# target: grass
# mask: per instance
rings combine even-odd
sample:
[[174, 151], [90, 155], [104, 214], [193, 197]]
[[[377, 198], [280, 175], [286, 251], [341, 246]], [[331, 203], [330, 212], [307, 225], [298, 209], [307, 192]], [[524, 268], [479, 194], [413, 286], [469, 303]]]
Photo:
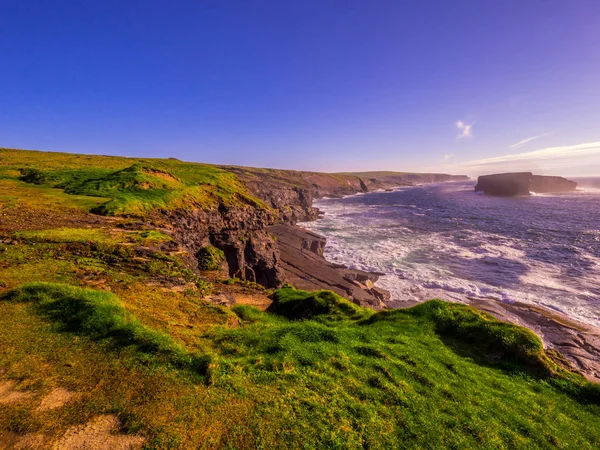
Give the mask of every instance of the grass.
[[222, 266], [225, 261], [225, 255], [223, 251], [213, 246], [206, 246], [199, 250], [195, 257], [198, 261], [198, 266], [200, 270], [204, 270], [208, 271], [215, 270], [219, 270]]
[[252, 196], [236, 175], [215, 166], [167, 159], [150, 159], [96, 156], [0, 149], [0, 159], [6, 163], [0, 167], [0, 180], [13, 180], [31, 184], [47, 189], [59, 189], [70, 196], [106, 199], [101, 203], [91, 207], [92, 212], [105, 215], [143, 216], [153, 211], [195, 207], [201, 209], [209, 209], [218, 205], [265, 208], [264, 203]]
[[183, 368], [192, 369], [204, 376], [208, 364], [206, 356], [192, 355], [180, 345], [176, 344], [170, 336], [141, 324], [138, 319], [126, 310], [119, 299], [111, 293], [55, 283], [29, 283], [4, 295], [3, 300], [15, 302], [32, 302], [35, 312], [56, 325], [56, 330], [60, 332], [68, 332], [83, 335], [97, 341], [109, 341], [111, 346], [119, 347], [132, 347], [134, 351], [155, 357], [159, 360]]
[[[406, 310], [378, 313], [359, 307], [328, 291], [307, 292], [286, 288], [276, 291], [270, 313], [245, 306], [232, 308], [239, 321], [217, 322], [182, 339], [144, 324], [125, 308], [128, 302], [109, 293], [54, 284], [33, 283], [5, 294], [0, 317], [0, 366], [10, 366], [10, 377], [25, 380], [18, 388], [43, 393], [58, 380], [84, 395], [84, 399], [54, 418], [33, 415], [34, 401], [18, 406], [0, 406], [0, 429], [58, 433], [70, 424], [83, 422], [98, 413], [117, 412], [128, 431], [149, 436], [148, 448], [597, 448], [600, 443], [599, 407], [594, 388], [576, 375], [564, 373], [545, 356], [537, 337], [519, 327], [501, 323], [468, 307], [434, 301]], [[202, 348], [201, 374], [190, 369], [189, 358], [198, 352]], [[45, 378], [39, 374], [39, 364], [47, 365]], [[538, 371], [538, 363], [548, 366], [546, 371]], [[8, 351], [17, 343], [17, 352]], [[178, 311], [186, 301], [182, 297]]]
[[[154, 223], [152, 212], [165, 208], [263, 207], [243, 188], [235, 175], [217, 167], [176, 161], [4, 150], [0, 150], [0, 377], [17, 381], [17, 389], [32, 394], [20, 402], [0, 405], [0, 443], [5, 436], [32, 434], [48, 436], [50, 446], [71, 426], [83, 424], [101, 414], [116, 414], [127, 432], [148, 437], [145, 449], [226, 448], [384, 449], [391, 448], [539, 448], [592, 449], [600, 447], [600, 397], [598, 387], [554, 364], [533, 332], [501, 322], [473, 308], [434, 300], [410, 309], [378, 312], [357, 306], [329, 291], [305, 292], [288, 287], [272, 292], [272, 304], [265, 312], [243, 304], [227, 308], [206, 300], [210, 294], [216, 298], [266, 296], [258, 286], [235, 279], [206, 281], [196, 272], [197, 260], [173, 243], [167, 224]], [[78, 394], [72, 402], [56, 410], [43, 412], [36, 410], [43, 396], [58, 386]], [[221, 254], [207, 248], [206, 267], [218, 266]], [[255, 178], [285, 176], [284, 172], [255, 169]], [[133, 218], [96, 216], [90, 211], [137, 216]], [[306, 184], [300, 175], [290, 177], [288, 186]]]

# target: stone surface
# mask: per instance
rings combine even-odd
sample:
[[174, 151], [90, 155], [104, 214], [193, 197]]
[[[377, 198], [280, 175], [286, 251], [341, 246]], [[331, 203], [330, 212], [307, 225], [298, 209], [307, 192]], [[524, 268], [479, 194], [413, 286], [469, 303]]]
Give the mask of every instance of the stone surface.
[[530, 195], [530, 189], [533, 174], [529, 172], [523, 172], [521, 173], [507, 173], [482, 176], [478, 177], [478, 182], [475, 188], [475, 192], [483, 192], [490, 195], [507, 196]]
[[475, 192], [483, 192], [490, 195], [509, 196], [529, 195], [533, 192], [540, 193], [553, 193], [574, 191], [577, 187], [577, 183], [562, 177], [533, 175], [531, 172], [521, 172], [517, 173], [508, 173], [480, 176], [475, 187]]
[[[317, 290], [324, 289], [331, 290], [349, 299], [355, 303], [377, 309], [381, 309], [385, 306], [382, 300], [389, 298], [389, 294], [385, 291], [373, 287], [372, 284], [378, 279], [379, 275], [357, 270], [349, 269], [344, 266], [334, 264], [327, 261], [319, 250], [324, 246], [325, 238], [309, 231], [287, 225], [277, 225], [269, 228], [269, 232], [275, 236], [280, 254], [280, 261], [284, 274], [285, 280], [298, 289], [311, 290]], [[310, 250], [316, 248], [317, 252]], [[370, 286], [365, 282], [371, 282]]]
[[530, 190], [537, 193], [544, 193], [567, 192], [576, 190], [578, 184], [575, 182], [562, 177], [552, 176], [543, 176], [533, 175]]
[[571, 365], [591, 381], [600, 382], [600, 330], [591, 326], [577, 322], [560, 313], [531, 305], [517, 302], [508, 304], [492, 300], [473, 299], [470, 303], [474, 307], [487, 312], [502, 320], [514, 323], [530, 329], [538, 334], [544, 343], [545, 348], [558, 351]]

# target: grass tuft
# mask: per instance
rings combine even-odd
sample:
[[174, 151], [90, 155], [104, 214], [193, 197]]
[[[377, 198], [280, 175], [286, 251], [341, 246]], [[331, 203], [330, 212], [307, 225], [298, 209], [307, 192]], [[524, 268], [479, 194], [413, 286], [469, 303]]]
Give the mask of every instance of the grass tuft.
[[292, 287], [285, 287], [276, 291], [271, 297], [273, 302], [268, 311], [277, 314], [292, 320], [302, 320], [311, 319], [328, 321], [357, 320], [369, 317], [374, 312], [361, 307], [352, 303], [333, 292], [324, 290], [312, 292], [297, 290]]
[[207, 246], [202, 248], [197, 252], [196, 257], [198, 264], [198, 268], [201, 270], [211, 271], [220, 269], [225, 261], [225, 255], [223, 251], [213, 246]]

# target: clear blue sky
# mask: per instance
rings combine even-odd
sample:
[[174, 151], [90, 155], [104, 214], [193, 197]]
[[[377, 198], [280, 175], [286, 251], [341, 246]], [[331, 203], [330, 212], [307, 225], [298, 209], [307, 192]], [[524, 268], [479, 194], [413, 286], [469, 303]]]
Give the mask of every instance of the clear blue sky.
[[600, 0], [439, 0], [435, 1], [321, 0], [198, 0], [194, 1], [120, 0], [0, 0], [0, 146], [73, 152], [168, 157], [216, 163], [331, 171], [379, 169], [388, 170], [440, 170], [476, 174], [514, 167], [547, 173], [600, 174]]

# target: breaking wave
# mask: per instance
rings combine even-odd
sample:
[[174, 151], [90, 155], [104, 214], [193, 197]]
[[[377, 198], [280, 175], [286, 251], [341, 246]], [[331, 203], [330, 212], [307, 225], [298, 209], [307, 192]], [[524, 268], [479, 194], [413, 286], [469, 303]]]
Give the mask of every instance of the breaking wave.
[[589, 324], [600, 326], [600, 193], [586, 190], [568, 194], [505, 198], [476, 195], [471, 182], [460, 182], [405, 188], [391, 192], [378, 192], [338, 199], [323, 199], [314, 204], [326, 214], [321, 220], [301, 225], [327, 237], [325, 255], [328, 260], [355, 268], [385, 273], [376, 284], [391, 292], [393, 306], [436, 298], [465, 302], [470, 298], [483, 298], [506, 302], [516, 301], [536, 304], [560, 311]]

